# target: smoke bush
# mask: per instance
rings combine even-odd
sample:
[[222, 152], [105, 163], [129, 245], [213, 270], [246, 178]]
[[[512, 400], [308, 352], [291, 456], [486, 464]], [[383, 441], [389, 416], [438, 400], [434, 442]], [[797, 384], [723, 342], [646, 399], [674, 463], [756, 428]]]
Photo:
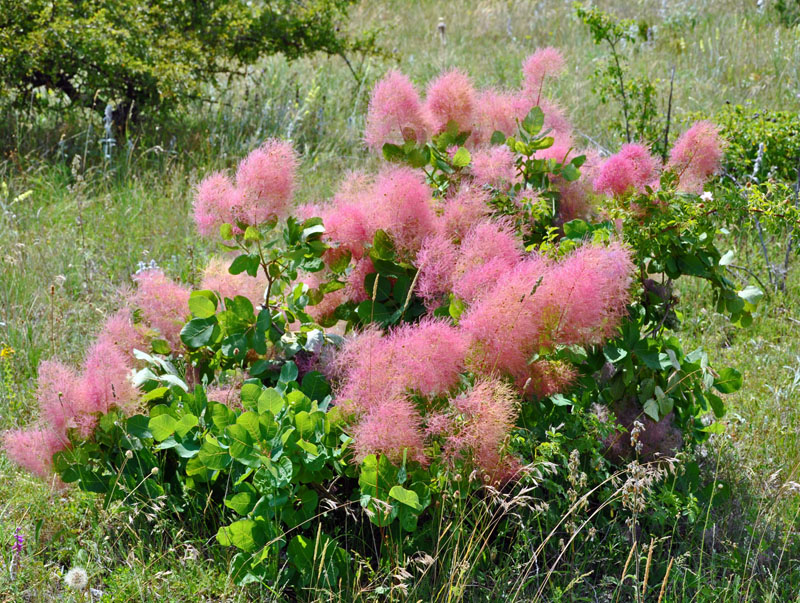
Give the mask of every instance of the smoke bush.
[[[290, 142], [270, 140], [245, 157], [234, 174], [214, 173], [197, 186], [193, 215], [199, 234], [224, 244], [232, 256], [210, 259], [196, 292], [152, 268], [135, 274], [118, 312], [108, 319], [78, 371], [51, 359], [39, 367], [39, 421], [30, 429], [7, 432], [3, 445], [12, 460], [42, 477], [52, 471], [88, 489], [122, 471], [118, 464], [122, 441], [143, 465], [169, 458], [170, 478], [187, 482], [142, 489], [142, 495], [186, 497], [200, 491], [246, 518], [219, 529], [218, 540], [252, 554], [267, 542], [266, 521], [300, 530], [317, 513], [318, 491], [335, 496], [338, 487], [364, 507], [373, 523], [384, 527], [397, 518], [410, 533], [446, 474], [496, 486], [526, 478], [538, 445], [558, 422], [574, 427], [592, 404], [609, 409], [622, 398], [655, 421], [669, 421], [697, 439], [706, 437], [698, 418], [711, 407], [718, 416], [725, 406], [712, 389], [725, 394], [736, 389], [736, 371], [713, 374], [700, 354], [685, 354], [675, 338], [666, 334], [674, 300], [647, 294], [660, 274], [672, 280], [688, 273], [708, 280], [736, 321], [747, 321], [754, 305], [722, 274], [711, 222], [696, 211], [697, 193], [719, 164], [721, 141], [711, 125], [699, 122], [680, 138], [665, 166], [640, 144], [629, 144], [607, 159], [577, 145], [565, 114], [544, 96], [548, 81], [565, 68], [561, 54], [548, 47], [525, 61], [522, 89], [477, 91], [467, 74], [453, 69], [431, 82], [423, 99], [406, 76], [393, 70], [374, 87], [364, 142], [388, 161], [374, 174], [350, 171], [332, 199], [292, 209], [298, 161]], [[90, 455], [98, 469], [90, 478], [74, 464]], [[260, 560], [240, 561], [261, 579], [267, 570]], [[260, 499], [286, 506], [268, 518]], [[126, 472], [133, 485], [145, 478]]]

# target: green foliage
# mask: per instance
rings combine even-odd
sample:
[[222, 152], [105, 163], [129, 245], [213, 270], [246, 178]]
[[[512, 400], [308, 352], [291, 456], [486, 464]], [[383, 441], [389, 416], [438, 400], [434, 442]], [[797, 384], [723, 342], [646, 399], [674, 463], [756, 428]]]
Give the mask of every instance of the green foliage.
[[[755, 110], [745, 106], [728, 104], [723, 106], [712, 118], [719, 125], [721, 134], [728, 144], [725, 150], [725, 167], [728, 174], [737, 180], [743, 182], [749, 179], [762, 182], [768, 179], [774, 179], [792, 182], [796, 179], [800, 160], [800, 116], [797, 112], [785, 111]], [[763, 143], [763, 149], [759, 154], [759, 147]]]
[[339, 32], [352, 0], [317, 0], [301, 3], [285, 0], [272, 0], [255, 5], [239, 0], [206, 2], [151, 0], [81, 0], [35, 1], [3, 0], [0, 4], [0, 77], [6, 98], [27, 106], [30, 100], [45, 99], [31, 94], [38, 87], [65, 95], [72, 104], [102, 109], [109, 103], [116, 105], [115, 122], [121, 125], [141, 110], [169, 110], [179, 108], [186, 100], [205, 96], [207, 85], [221, 75], [237, 73], [264, 55], [282, 53], [291, 59], [317, 52], [339, 55], [356, 50], [375, 51], [372, 35], [354, 40]]
[[800, 21], [800, 1], [796, 0], [777, 0], [771, 4], [776, 13], [781, 24], [788, 28], [795, 27]]
[[762, 266], [747, 261], [745, 266], [733, 263], [733, 254], [726, 263], [734, 270], [745, 270], [752, 274], [763, 271], [762, 287], [777, 292], [784, 292], [792, 258], [798, 254], [796, 231], [800, 225], [800, 118], [797, 113], [782, 111], [753, 111], [740, 105], [727, 105], [713, 117], [727, 141], [723, 172], [713, 184], [713, 198], [708, 200], [706, 211], [713, 212], [717, 224], [741, 236], [743, 232], [754, 229], [757, 233]]
[[613, 102], [619, 106], [620, 115], [610, 121], [610, 129], [627, 142], [642, 140], [648, 142], [655, 153], [666, 156], [665, 129], [669, 121], [669, 114], [665, 117], [660, 106], [658, 87], [662, 80], [652, 80], [648, 75], [632, 75], [628, 66], [629, 60], [624, 51], [635, 46], [643, 30], [645, 40], [648, 28], [630, 19], [620, 19], [594, 6], [587, 7], [580, 3], [574, 3], [576, 15], [588, 28], [595, 44], [608, 44], [610, 56], [598, 64], [593, 74], [593, 91], [602, 105], [608, 105]]
[[[230, 273], [254, 276], [260, 271], [266, 276], [265, 302], [255, 309], [250, 300], [241, 296], [221, 301], [213, 291], [194, 291], [188, 304], [193, 317], [182, 329], [181, 338], [188, 349], [187, 359], [194, 365], [199, 377], [205, 376], [211, 381], [219, 371], [247, 371], [253, 376], [275, 380], [283, 374], [283, 362], [301, 352], [316, 353], [323, 343], [336, 338], [323, 334], [322, 330], [305, 311], [306, 306], [318, 302], [324, 294], [297, 282], [299, 271], [312, 272], [322, 269], [321, 255], [326, 248], [320, 237], [324, 231], [320, 218], [312, 218], [301, 222], [290, 217], [278, 230], [274, 222], [263, 225], [259, 229], [243, 226], [234, 234], [232, 224], [223, 224], [221, 231], [226, 242], [221, 247], [239, 253], [230, 266]], [[288, 326], [296, 321], [301, 324], [293, 333]]]
[[[284, 131], [305, 108], [306, 90], [318, 90], [324, 105], [314, 105], [302, 127], [319, 135], [308, 140], [298, 128], [293, 135], [308, 147], [311, 176], [303, 184], [304, 199], [324, 194], [342, 161], [352, 162], [349, 144], [358, 137], [344, 124], [359, 113], [352, 99], [345, 65], [323, 59], [287, 66], [276, 60], [253, 77], [269, 84], [242, 103], [242, 89], [232, 85], [220, 100], [225, 116], [204, 108], [178, 128], [164, 128], [140, 141], [116, 175], [98, 169], [85, 172], [86, 186], [74, 191], [68, 169], [39, 159], [43, 149], [54, 148], [63, 133], [82, 154], [87, 122], [59, 114], [56, 125], [37, 121], [31, 130], [23, 119], [20, 136], [25, 145], [3, 170], [12, 195], [3, 200], [0, 280], [5, 284], [0, 339], [17, 352], [2, 370], [17, 405], [6, 413], [7, 398], [0, 396], [4, 430], [26, 415], [37, 363], [54, 352], [76, 362], [95, 330], [102, 309], [114, 308], [111, 292], [135, 270], [136, 260], [154, 258], [170, 273], [192, 281], [204, 252], [184, 220], [196, 172], [218, 168], [217, 156], [234, 156], [254, 143], [254, 133]], [[787, 475], [798, 456], [796, 362], [797, 272], [791, 271], [781, 308], [767, 300], [750, 330], [732, 328], [726, 317], [707, 311], [711, 293], [705, 281], [686, 277], [675, 283], [674, 295], [681, 298], [682, 338], [688, 351], [702, 343], [713, 362], [741, 367], [746, 376], [742, 392], [728, 399], [727, 433], [706, 444], [699, 471], [687, 467], [687, 482], [711, 482], [716, 475], [733, 489], [729, 503], [711, 510], [708, 526], [674, 519], [684, 514], [691, 522], [707, 513], [703, 501], [673, 506], [668, 488], [657, 493], [661, 515], [674, 510], [656, 542], [647, 594], [642, 597], [642, 569], [647, 565], [646, 529], [631, 557], [625, 582], [619, 583], [632, 544], [612, 523], [593, 540], [584, 539], [586, 527], [559, 563], [542, 600], [656, 599], [670, 556], [675, 557], [663, 600], [790, 600], [797, 595], [797, 571], [788, 563], [798, 558], [793, 535], [796, 495], [759, 476]], [[220, 547], [213, 537], [189, 542], [177, 517], [151, 525], [146, 537], [129, 538], [129, 515], [141, 520], [151, 509], [127, 507], [110, 517], [96, 511], [96, 497], [71, 488], [54, 496], [49, 487], [16, 470], [0, 454], [0, 476], [9, 486], [0, 495], [4, 510], [0, 531], [10, 536], [19, 525], [27, 539], [20, 571], [0, 580], [0, 593], [9, 600], [75, 600], [54, 577], [89, 554], [90, 585], [119, 600], [287, 600], [293, 595], [230, 585], [224, 555], [235, 547]], [[756, 13], [755, 4], [713, 3], [703, 7], [696, 35], [686, 40], [675, 106], [695, 105], [710, 112], [730, 98], [754, 98], [754, 106], [795, 108], [792, 63], [797, 39]], [[530, 521], [523, 530], [504, 527], [480, 553], [482, 564], [475, 572], [462, 570], [470, 527], [461, 522], [463, 539], [450, 539], [459, 517], [490, 526], [491, 515], [470, 512], [451, 498], [441, 529], [442, 543], [431, 570], [412, 557], [405, 583], [376, 572], [362, 575], [366, 588], [319, 594], [310, 590], [305, 597], [347, 601], [405, 597], [398, 585], [409, 586], [408, 600], [454, 598], [513, 601], [509, 586], [547, 535], [537, 526], [548, 525], [542, 515], [526, 507], [513, 508]], [[447, 53], [467, 59], [477, 81], [505, 81], [527, 44], [510, 45], [506, 36], [480, 36], [487, 19], [475, 19], [476, 2], [447, 18]], [[568, 5], [554, 5], [551, 19], [532, 19], [527, 3], [508, 4], [509, 30], [520, 39], [526, 34], [582, 57], [592, 52], [590, 38], [578, 33]], [[389, 46], [414, 49], [412, 77], [421, 82], [441, 57], [441, 43], [420, 22], [435, 24], [442, 5], [426, 1], [419, 5], [420, 19], [397, 19], [391, 28]], [[571, 112], [578, 129], [606, 143], [609, 114], [589, 114], [583, 86], [560, 87], [563, 97], [579, 99]], [[721, 239], [721, 250], [736, 250], [735, 263], [744, 263], [756, 233], [743, 229]], [[352, 15], [358, 28], [383, 20], [392, 3], [380, 2]], [[78, 247], [75, 207], [83, 207], [86, 241]], [[632, 56], [631, 68], [650, 68], [652, 52]], [[540, 554], [524, 579], [543, 575], [548, 567]], [[414, 585], [436, 574], [438, 588], [427, 592]], [[174, 133], [180, 153], [150, 151], [157, 144], [167, 149]], [[709, 41], [726, 55], [724, 61], [711, 60]], [[555, 457], [562, 481], [567, 458], [562, 451]], [[490, 504], [491, 495], [472, 496], [472, 505]], [[782, 525], [788, 526], [788, 546], [779, 564], [783, 541]], [[3, 547], [2, 565], [12, 568], [10, 548]], [[14, 196], [31, 189], [29, 201], [13, 203]], [[541, 502], [567, 501], [562, 491]], [[6, 131], [10, 141], [17, 123], [9, 118]], [[488, 15], [504, 28], [504, 12]], [[293, 108], [296, 84], [300, 90], [300, 107]], [[563, 445], [567, 455], [572, 444], [570, 431]], [[394, 571], [410, 558], [385, 565]], [[44, 295], [56, 277], [55, 295]], [[712, 472], [720, 446], [719, 473]], [[88, 262], [89, 288], [82, 266]], [[325, 113], [324, 129], [315, 119]], [[577, 73], [592, 71], [586, 62]], [[265, 104], [274, 109], [264, 118]]]
[[[318, 530], [319, 496], [314, 488], [345, 472], [343, 458], [349, 439], [344, 437], [336, 421], [336, 413], [326, 412], [330, 396], [312, 400], [292, 382], [278, 381], [278, 389], [266, 388], [254, 379], [242, 388], [240, 409], [234, 410], [223, 404], [208, 400], [202, 386], [189, 393], [182, 384], [162, 388], [151, 382], [142, 384], [150, 407], [149, 415], [137, 415], [126, 419], [114, 413], [104, 416], [93, 443], [76, 441], [74, 447], [56, 456], [56, 468], [65, 483], [77, 483], [81, 489], [104, 495], [105, 506], [120, 501], [129, 505], [161, 499], [175, 521], [183, 522], [200, 535], [215, 532], [218, 543], [239, 549], [233, 560], [233, 577], [240, 583], [263, 580], [308, 584], [317, 578], [319, 562], [327, 556], [325, 574], [333, 586], [347, 571], [347, 555]], [[330, 550], [311, 552], [306, 542], [322, 538]], [[278, 564], [279, 552], [287, 549], [290, 562], [288, 569]], [[208, 512], [207, 502], [213, 501], [212, 512]]]

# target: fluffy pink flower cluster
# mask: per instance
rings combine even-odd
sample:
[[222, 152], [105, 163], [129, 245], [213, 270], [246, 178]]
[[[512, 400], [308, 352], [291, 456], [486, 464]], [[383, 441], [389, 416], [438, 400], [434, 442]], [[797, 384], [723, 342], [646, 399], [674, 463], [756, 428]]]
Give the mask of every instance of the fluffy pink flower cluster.
[[136, 291], [129, 300], [131, 306], [140, 310], [144, 322], [151, 327], [156, 329], [161, 338], [166, 340], [173, 350], [181, 349], [180, 333], [188, 314], [188, 302], [190, 294], [190, 289], [173, 281], [157, 268], [136, 273], [133, 278], [137, 285]]
[[[517, 395], [506, 382], [495, 378], [484, 378], [476, 383], [471, 389], [453, 400], [449, 411], [450, 417], [449, 428], [443, 431], [444, 436], [443, 455], [445, 461], [454, 466], [457, 461], [472, 463], [482, 471], [484, 480], [492, 483], [503, 482], [519, 477], [523, 469], [518, 459], [507, 452], [506, 442], [517, 418], [519, 401]], [[442, 433], [441, 427], [437, 430]]]
[[676, 173], [679, 177], [679, 190], [694, 193], [702, 193], [705, 182], [720, 168], [723, 152], [723, 141], [716, 126], [708, 121], [698, 121], [677, 140], [671, 151], [667, 167]]
[[559, 111], [544, 110], [554, 108], [551, 102], [541, 98], [544, 83], [547, 77], [556, 77], [563, 71], [565, 62], [559, 50], [550, 47], [537, 50], [523, 62], [523, 84], [520, 90], [507, 92], [490, 88], [478, 92], [468, 75], [456, 69], [450, 70], [429, 83], [424, 102], [409, 78], [397, 71], [390, 71], [374, 87], [370, 101], [364, 140], [371, 149], [379, 150], [385, 142], [399, 144], [406, 141], [424, 142], [430, 135], [442, 132], [451, 121], [456, 123], [461, 131], [472, 133], [472, 142], [479, 145], [487, 142], [494, 131], [501, 131], [507, 135], [513, 134], [516, 129], [516, 121], [524, 118], [533, 106], [541, 105], [546, 114], [555, 113], [545, 125], [561, 135], [569, 133], [570, 128]]
[[[148, 350], [150, 340], [158, 336], [168, 341], [173, 350], [180, 349], [179, 332], [188, 312], [189, 289], [171, 281], [161, 270], [151, 269], [133, 276], [139, 287], [128, 293], [125, 305], [107, 319], [97, 339], [88, 350], [80, 372], [57, 361], [45, 361], [40, 364], [37, 394], [39, 409], [39, 420], [33, 428], [12, 430], [3, 434], [3, 447], [11, 460], [44, 479], [52, 474], [52, 456], [68, 447], [70, 431], [83, 439], [90, 438], [100, 417], [115, 408], [130, 416], [139, 410], [138, 393], [129, 378], [136, 363], [133, 349]], [[143, 321], [134, 324], [132, 317], [135, 308]]]
[[616, 242], [607, 247], [583, 246], [558, 263], [536, 256], [525, 258], [510, 271], [498, 278], [493, 286], [470, 307], [462, 318], [461, 326], [470, 336], [473, 342], [470, 366], [474, 371], [491, 374], [497, 371], [512, 377], [522, 391], [540, 396], [551, 395], [562, 388], [574, 378], [569, 367], [538, 361], [530, 362], [540, 350], [560, 345], [599, 343], [615, 331], [629, 301], [629, 289], [633, 267], [628, 251]]
[[595, 191], [613, 196], [619, 196], [632, 191], [640, 193], [644, 192], [646, 187], [658, 188], [659, 163], [657, 158], [650, 154], [649, 149], [643, 145], [637, 144], [625, 144], [620, 151], [603, 162], [594, 181]]
[[[577, 218], [585, 218], [591, 213], [594, 195], [592, 184], [598, 169], [599, 159], [595, 151], [578, 149], [573, 139], [572, 126], [558, 105], [542, 95], [546, 82], [563, 72], [565, 62], [558, 50], [549, 47], [538, 50], [524, 61], [522, 86], [517, 90], [505, 91], [492, 88], [477, 91], [468, 76], [457, 70], [452, 70], [431, 81], [424, 101], [408, 78], [395, 71], [390, 72], [375, 86], [369, 108], [365, 139], [369, 147], [377, 151], [386, 142], [397, 144], [407, 140], [421, 141], [441, 132], [449, 122], [455, 122], [461, 131], [470, 133], [466, 144], [471, 150], [471, 163], [468, 171], [475, 191], [488, 186], [501, 189], [511, 187], [519, 178], [513, 153], [504, 146], [489, 145], [492, 134], [497, 130], [507, 136], [515, 134], [519, 124], [534, 106], [539, 106], [545, 115], [544, 127], [554, 139], [553, 146], [538, 152], [535, 158], [563, 161], [581, 154], [586, 155], [588, 160], [583, 169], [584, 177], [573, 183], [553, 176], [553, 183], [560, 193], [558, 222], [562, 223]], [[603, 192], [627, 188], [632, 182], [639, 188], [642, 175], [628, 176], [627, 171], [630, 161], [601, 177], [596, 190]], [[464, 204], [456, 204], [444, 210], [446, 222], [472, 225], [481, 212], [465, 212]], [[341, 209], [333, 214], [348, 221], [347, 212]]]
[[44, 361], [39, 368], [38, 398], [40, 415], [38, 426], [25, 430], [11, 430], [3, 435], [3, 446], [10, 459], [34, 474], [46, 479], [52, 472], [52, 456], [69, 446], [68, 432], [73, 429], [80, 438], [88, 438], [92, 433], [99, 417], [113, 408], [118, 408], [127, 414], [133, 414], [137, 408], [137, 394], [129, 379], [130, 363], [125, 354], [106, 338], [101, 338], [89, 349], [81, 373], [56, 361]]
[[[540, 350], [558, 345], [587, 345], [599, 343], [614, 333], [625, 311], [633, 267], [628, 251], [618, 242], [602, 248], [586, 244], [559, 261], [524, 253], [508, 227], [485, 220], [469, 230], [459, 242], [440, 232], [426, 239], [416, 260], [420, 269], [419, 292], [433, 308], [444, 293], [453, 292], [468, 306], [458, 327], [429, 317], [414, 325], [404, 325], [385, 335], [370, 329], [346, 343], [327, 370], [336, 383], [336, 400], [351, 422], [357, 461], [370, 454], [383, 454], [396, 463], [404, 458], [425, 464], [430, 461], [427, 450], [432, 438], [442, 438], [445, 459], [451, 462], [469, 456], [489, 481], [504, 481], [520, 469], [517, 461], [502, 451], [515, 417], [519, 396], [546, 396], [563, 390], [575, 378], [574, 368], [562, 362], [531, 361]], [[468, 371], [482, 377], [470, 392], [458, 396], [462, 375]], [[512, 378], [516, 389], [505, 383]]]
[[[716, 127], [710, 121], [698, 121], [677, 140], [671, 151], [666, 168], [678, 175], [678, 190], [699, 194], [710, 177], [719, 170], [723, 153], [723, 141]], [[599, 167], [593, 177], [594, 190], [599, 193], [617, 197], [632, 192], [643, 193], [648, 186], [654, 190], [658, 190], [661, 170], [661, 162], [651, 154], [648, 148], [640, 144], [625, 144], [619, 152], [605, 160]]]
[[237, 222], [254, 226], [287, 215], [292, 200], [297, 164], [297, 158], [290, 143], [270, 138], [265, 144], [251, 152], [238, 166], [235, 183], [223, 173], [217, 172], [207, 177], [198, 185], [194, 206], [194, 218], [198, 230], [202, 236], [213, 236], [218, 234], [220, 225], [227, 223], [236, 226]]

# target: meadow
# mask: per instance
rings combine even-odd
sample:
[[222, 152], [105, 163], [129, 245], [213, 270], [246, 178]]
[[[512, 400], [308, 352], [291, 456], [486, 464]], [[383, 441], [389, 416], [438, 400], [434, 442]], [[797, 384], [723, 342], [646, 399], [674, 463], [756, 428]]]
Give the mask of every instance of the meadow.
[[[603, 117], [613, 110], [593, 95], [591, 73], [606, 49], [594, 43], [569, 2], [474, 0], [451, 2], [377, 0], [356, 4], [351, 11], [351, 28], [379, 27], [381, 44], [396, 53], [396, 59], [351, 57], [363, 79], [357, 81], [342, 59], [317, 56], [289, 62], [279, 56], [262, 59], [244, 78], [219, 81], [204, 100], [167, 120], [146, 118], [110, 147], [100, 114], [68, 109], [46, 112], [7, 110], [0, 125], [0, 415], [0, 431], [28, 423], [34, 416], [37, 365], [52, 356], [78, 364], [105, 316], [117, 310], [120, 287], [131, 287], [131, 274], [153, 262], [173, 277], [195, 286], [215, 245], [197, 238], [190, 214], [197, 183], [212, 170], [231, 167], [269, 136], [291, 140], [300, 157], [297, 202], [314, 202], [330, 197], [342, 172], [378, 162], [364, 148], [362, 136], [371, 86], [391, 67], [397, 67], [420, 85], [451, 66], [468, 70], [478, 86], [518, 86], [521, 61], [539, 46], [560, 48], [568, 67], [550, 92], [570, 117], [583, 145], [606, 153], [620, 144]], [[720, 492], [721, 503], [700, 505], [701, 519], [685, 529], [675, 517], [673, 536], [651, 544], [660, 556], [679, 549], [665, 601], [800, 601], [800, 292], [800, 271], [796, 260], [791, 263], [785, 291], [767, 291], [749, 328], [735, 327], [713, 308], [709, 287], [693, 282], [679, 286], [685, 349], [703, 346], [713, 364], [738, 367], [744, 377], [742, 389], [726, 398], [725, 430], [697, 450], [703, 478]], [[143, 542], [133, 528], [130, 508], [102, 508], [94, 496], [74, 489], [59, 491], [17, 468], [0, 454], [0, 599], [12, 601], [85, 600], [63, 588], [63, 573], [74, 564], [86, 567], [93, 587], [92, 601], [218, 601], [282, 600], [283, 595], [255, 585], [235, 586], [225, 568], [230, 553], [163, 520], [156, 508], [139, 510], [152, 515], [151, 538]], [[603, 8], [652, 27], [652, 39], [635, 47], [630, 71], [667, 84], [674, 66], [673, 125], [678, 132], [698, 116], [714, 116], [725, 104], [742, 104], [754, 110], [800, 111], [800, 28], [781, 25], [770, 5], [739, 1], [661, 2], [599, 2]], [[582, 551], [571, 551], [571, 560], [553, 576], [541, 600], [626, 600], [615, 586], [591, 599], [579, 585], [603, 583], [596, 566], [584, 572]], [[721, 237], [720, 248], [735, 250], [736, 262], [763, 276], [764, 266], [755, 229], [745, 222], [738, 236]], [[604, 550], [605, 542], [582, 544], [614, 561], [600, 565], [609, 584], [619, 584], [628, 551]], [[502, 587], [490, 593], [441, 588], [435, 600], [501, 600]], [[406, 600], [401, 592], [363, 587], [338, 600]], [[17, 529], [26, 538], [23, 566], [10, 573], [12, 540]], [[784, 238], [767, 236], [766, 244], [778, 255], [786, 248]], [[511, 576], [528, 558], [504, 558]], [[407, 600], [424, 600], [431, 595], [413, 589]], [[631, 563], [649, 566], [646, 550]], [[663, 600], [657, 593], [638, 600]]]

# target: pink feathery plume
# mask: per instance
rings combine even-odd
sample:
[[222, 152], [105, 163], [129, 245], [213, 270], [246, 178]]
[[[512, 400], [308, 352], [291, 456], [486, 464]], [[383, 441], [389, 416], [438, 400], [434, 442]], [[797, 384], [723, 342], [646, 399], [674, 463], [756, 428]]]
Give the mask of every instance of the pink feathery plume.
[[3, 447], [10, 460], [35, 475], [43, 479], [49, 479], [53, 474], [53, 455], [67, 448], [68, 442], [65, 438], [54, 431], [46, 428], [34, 428], [27, 430], [10, 430], [3, 434]]
[[599, 344], [615, 332], [630, 300], [630, 288], [634, 266], [629, 251], [617, 241], [606, 247], [583, 245], [558, 263], [543, 280], [536, 293], [540, 325], [538, 342], [539, 346]]
[[506, 136], [511, 136], [517, 132], [517, 99], [515, 93], [503, 92], [491, 88], [481, 91], [477, 96], [475, 124], [470, 139], [473, 144], [477, 146], [484, 145], [490, 142], [492, 136], [495, 131], [500, 131]]
[[457, 248], [448, 235], [438, 233], [425, 239], [418, 255], [416, 263], [420, 274], [417, 287], [417, 293], [425, 302], [427, 307], [434, 308], [441, 304], [444, 295], [452, 289], [453, 274], [457, 259]]
[[271, 139], [253, 151], [239, 164], [236, 176], [236, 187], [241, 192], [234, 211], [239, 220], [249, 225], [256, 226], [270, 220], [284, 217], [288, 212], [292, 199], [298, 162], [295, 152], [289, 142]]
[[490, 213], [489, 203], [490, 197], [489, 192], [477, 186], [462, 185], [455, 194], [445, 200], [441, 216], [437, 222], [437, 232], [450, 238], [455, 241], [460, 241], [474, 224], [480, 221]]
[[422, 103], [416, 89], [407, 76], [396, 70], [391, 70], [375, 85], [370, 99], [366, 121], [365, 138], [366, 145], [374, 150], [380, 150], [384, 143], [401, 144], [406, 141], [424, 143], [428, 136], [428, 129]]
[[91, 418], [88, 423], [87, 430], [94, 427], [94, 419], [98, 415], [106, 414], [115, 407], [130, 416], [139, 410], [138, 393], [130, 380], [131, 368], [122, 352], [114, 346], [102, 341], [97, 341], [91, 346], [84, 361], [84, 391], [83, 398], [85, 402], [84, 415]]
[[235, 224], [234, 208], [238, 200], [238, 195], [231, 181], [224, 174], [217, 172], [207, 177], [198, 185], [193, 206], [193, 215], [199, 234], [208, 237], [218, 236], [220, 226], [225, 223]]
[[488, 185], [494, 188], [507, 189], [513, 184], [517, 177], [514, 154], [506, 145], [499, 145], [486, 148], [477, 149], [472, 153], [471, 168], [475, 184], [479, 186]]
[[720, 167], [723, 154], [723, 141], [716, 126], [710, 121], [703, 120], [696, 122], [678, 139], [670, 153], [670, 158], [667, 167], [679, 176], [679, 190], [698, 194], [702, 192], [705, 183]]
[[453, 69], [435, 79], [429, 84], [426, 97], [425, 108], [434, 133], [439, 133], [445, 130], [448, 123], [452, 121], [456, 123], [460, 132], [466, 132], [471, 130], [475, 111], [477, 95], [471, 80], [467, 75], [457, 69]]
[[511, 387], [500, 379], [482, 379], [477, 382], [471, 390], [453, 400], [452, 405], [454, 410], [460, 417], [459, 428], [446, 439], [444, 446], [444, 457], [452, 466], [460, 460], [472, 463], [480, 470], [483, 478], [487, 483], [502, 483], [519, 476], [520, 466], [519, 460], [507, 451], [507, 441], [516, 420], [519, 405], [515, 394]]
[[180, 350], [182, 346], [180, 338], [180, 332], [189, 314], [188, 303], [190, 291], [187, 287], [177, 284], [169, 278], [159, 269], [149, 269], [132, 276], [138, 287], [131, 300], [131, 304], [140, 310], [145, 323], [158, 330], [161, 337], [169, 343], [173, 351]]
[[353, 427], [355, 462], [359, 463], [369, 454], [384, 455], [394, 464], [401, 464], [404, 459], [425, 465], [429, 462], [424, 451], [424, 439], [422, 431], [422, 421], [419, 413], [410, 401], [400, 398], [386, 399], [382, 404], [368, 411]]
[[545, 47], [537, 50], [523, 62], [523, 70], [524, 78], [523, 87], [526, 93], [532, 98], [538, 102], [543, 86], [546, 77], [557, 77], [563, 70], [565, 65], [565, 61], [561, 53], [556, 49], [552, 47]]
[[346, 285], [343, 290], [345, 299], [352, 302], [359, 303], [368, 300], [372, 292], [365, 289], [365, 280], [368, 275], [375, 272], [372, 260], [368, 257], [361, 257], [355, 264], [347, 275], [346, 280]]
[[497, 281], [498, 278], [511, 271], [522, 258], [521, 247], [510, 228], [501, 223], [491, 222], [481, 222], [473, 227], [463, 239], [453, 274], [453, 293], [462, 300], [471, 303]]
[[538, 349], [541, 310], [535, 302], [536, 291], [550, 270], [551, 264], [547, 258], [540, 256], [530, 256], [517, 264], [514, 269], [501, 277], [495, 284], [470, 306], [461, 318], [460, 327], [471, 337], [472, 347], [468, 356], [468, 365], [471, 370], [488, 375], [506, 374], [514, 378], [520, 387], [524, 386], [530, 374], [529, 360]]
[[620, 196], [633, 191], [643, 193], [648, 186], [657, 188], [659, 165], [658, 159], [651, 155], [649, 149], [643, 145], [631, 143], [623, 145], [620, 152], [608, 158], [600, 167], [594, 181], [594, 188], [596, 192], [616, 196]]
[[40, 363], [38, 370], [38, 378], [37, 397], [40, 413], [40, 418], [45, 425], [54, 432], [61, 435], [65, 438], [68, 430], [85, 427], [86, 422], [81, 415], [85, 410], [87, 406], [82, 385], [82, 378], [74, 369], [59, 362], [50, 360]]
[[389, 232], [399, 252], [409, 258], [415, 256], [426, 236], [432, 233], [435, 227], [435, 217], [431, 204], [431, 192], [424, 179], [418, 172], [406, 167], [391, 166], [383, 169], [377, 176], [373, 189], [373, 205], [371, 209], [372, 232], [380, 228]]
[[446, 393], [459, 382], [459, 375], [464, 369], [464, 363], [468, 344], [463, 332], [441, 319], [425, 318], [417, 324], [406, 323], [394, 330], [389, 337], [394, 359], [394, 377], [402, 391], [412, 390], [420, 392], [423, 396], [433, 396]]
[[320, 213], [325, 229], [323, 240], [332, 247], [325, 252], [325, 261], [330, 266], [346, 252], [350, 253], [351, 257], [357, 260], [365, 254], [365, 245], [371, 242], [374, 235], [368, 219], [368, 213], [360, 202], [336, 197], [330, 205], [322, 209]]
[[150, 343], [143, 327], [133, 322], [131, 308], [123, 307], [109, 317], [106, 321], [98, 337], [98, 342], [114, 345], [117, 349], [123, 353], [130, 362], [135, 364], [136, 360], [132, 352], [137, 349], [146, 352], [150, 350]]
[[403, 393], [403, 387], [396, 378], [394, 367], [394, 349], [389, 339], [376, 328], [370, 328], [345, 342], [326, 366], [326, 373], [340, 382], [335, 391], [336, 404], [348, 415], [361, 415], [378, 406], [386, 399], [398, 396]]

